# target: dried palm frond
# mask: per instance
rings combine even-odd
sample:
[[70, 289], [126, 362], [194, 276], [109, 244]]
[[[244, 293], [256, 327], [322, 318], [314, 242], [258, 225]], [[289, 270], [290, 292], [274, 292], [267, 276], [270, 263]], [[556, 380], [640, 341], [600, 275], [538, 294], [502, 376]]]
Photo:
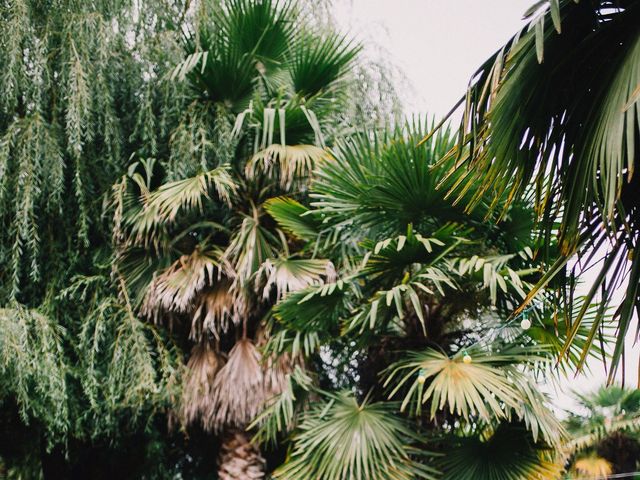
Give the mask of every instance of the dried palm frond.
[[578, 459], [575, 463], [574, 468], [575, 472], [580, 476], [578, 478], [597, 480], [603, 480], [609, 477], [613, 472], [611, 463], [605, 459], [594, 454], [589, 456]]
[[266, 358], [263, 365], [264, 373], [264, 388], [267, 401], [283, 393], [289, 382], [289, 377], [293, 371], [296, 365], [300, 365], [299, 358], [294, 358], [287, 352], [277, 356], [273, 354]]
[[202, 250], [197, 248], [190, 255], [183, 255], [150, 283], [141, 310], [143, 315], [156, 318], [161, 311], [170, 312], [185, 313], [191, 310], [198, 294], [207, 286], [212, 284], [214, 279], [214, 271], [220, 267], [220, 252], [215, 249]]
[[315, 167], [317, 163], [328, 156], [328, 152], [321, 148], [313, 145], [290, 145], [272, 144], [257, 153], [251, 158], [246, 167], [246, 177], [253, 178], [258, 172], [263, 173], [272, 178], [279, 178], [280, 186], [284, 189], [290, 189], [295, 179], [303, 179], [309, 176]]
[[224, 427], [236, 427], [243, 428], [255, 417], [260, 413], [267, 397], [264, 385], [264, 377], [260, 353], [251, 340], [241, 339], [235, 345], [231, 351], [227, 362], [217, 375], [214, 381], [213, 388], [212, 407], [208, 416], [202, 420], [206, 429], [219, 431]]
[[267, 324], [262, 324], [257, 331], [255, 338], [255, 343], [257, 347], [263, 354], [263, 361], [262, 361], [264, 380], [264, 387], [266, 394], [266, 399], [271, 400], [276, 396], [281, 394], [287, 387], [291, 383], [289, 378], [296, 368], [301, 368], [304, 372], [304, 358], [301, 354], [296, 355], [289, 352], [272, 353], [266, 348], [271, 338], [272, 330]]
[[272, 259], [268, 259], [261, 265], [256, 278], [256, 288], [258, 288], [266, 276], [266, 281], [263, 290], [263, 298], [268, 298], [275, 284], [277, 297], [279, 299], [284, 297], [286, 293], [303, 289], [309, 286], [316, 286], [323, 283], [323, 276], [332, 281], [335, 277], [335, 269], [333, 265], [329, 260], [315, 259], [299, 259], [283, 257]]
[[246, 315], [247, 309], [247, 303], [245, 298], [233, 285], [230, 279], [223, 277], [216, 281], [212, 287], [206, 289], [199, 295], [195, 305], [195, 312], [192, 319], [191, 338], [198, 339], [203, 333], [208, 331], [218, 338], [220, 332], [227, 332], [230, 322], [236, 325], [240, 324], [240, 319]]
[[187, 366], [188, 372], [185, 381], [181, 401], [180, 417], [183, 423], [188, 425], [207, 418], [214, 414], [213, 407], [213, 387], [215, 376], [224, 364], [224, 359], [212, 346], [207, 340], [193, 347]]

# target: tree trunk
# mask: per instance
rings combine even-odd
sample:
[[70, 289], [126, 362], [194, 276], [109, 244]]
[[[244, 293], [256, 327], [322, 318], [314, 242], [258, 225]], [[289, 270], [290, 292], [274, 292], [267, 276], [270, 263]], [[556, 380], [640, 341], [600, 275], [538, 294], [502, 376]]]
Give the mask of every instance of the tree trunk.
[[262, 480], [265, 476], [265, 471], [266, 463], [260, 452], [259, 448], [255, 444], [251, 443], [249, 434], [242, 431], [232, 430], [226, 432], [223, 438], [219, 458], [219, 468], [218, 472], [220, 480]]

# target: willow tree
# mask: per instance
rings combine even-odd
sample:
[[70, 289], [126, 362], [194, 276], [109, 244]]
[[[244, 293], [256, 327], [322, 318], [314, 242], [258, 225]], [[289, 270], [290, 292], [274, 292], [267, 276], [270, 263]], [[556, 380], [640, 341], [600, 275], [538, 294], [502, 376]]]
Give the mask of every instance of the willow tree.
[[[0, 185], [0, 381], [3, 404], [3, 421], [16, 409], [36, 434], [26, 437], [32, 442], [42, 436], [43, 452], [74, 439], [82, 441], [107, 435], [114, 438], [146, 418], [166, 400], [167, 386], [178, 373], [175, 356], [149, 328], [131, 313], [120, 282], [110, 276], [111, 231], [102, 214], [104, 201], [113, 183], [126, 169], [130, 155], [149, 143], [147, 112], [150, 107], [164, 129], [153, 132], [158, 144], [165, 142], [181, 100], [162, 79], [177, 50], [176, 21], [184, 11], [180, 5], [162, 1], [145, 2], [111, 1], [95, 3], [15, 0], [0, 3]], [[44, 473], [60, 479], [62, 471], [50, 471], [50, 454], [42, 455]], [[148, 99], [148, 91], [157, 91], [154, 105]]]

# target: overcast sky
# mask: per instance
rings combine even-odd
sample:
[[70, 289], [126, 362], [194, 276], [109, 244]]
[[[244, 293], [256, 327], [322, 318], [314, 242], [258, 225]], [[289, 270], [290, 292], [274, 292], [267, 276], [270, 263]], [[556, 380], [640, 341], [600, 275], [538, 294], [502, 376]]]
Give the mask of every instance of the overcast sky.
[[[520, 28], [524, 25], [523, 14], [534, 0], [337, 0], [335, 14], [341, 26], [366, 43], [375, 42], [386, 50], [392, 62], [405, 73], [410, 87], [403, 92], [407, 114], [428, 114], [443, 117], [464, 93], [470, 77], [483, 62], [498, 49]], [[604, 382], [605, 376], [603, 365], [592, 365], [592, 373], [563, 381], [561, 391], [551, 392], [560, 408], [571, 408], [572, 404], [568, 396], [571, 389], [588, 392]], [[640, 347], [627, 341], [626, 383], [634, 387], [638, 381], [638, 359]]]

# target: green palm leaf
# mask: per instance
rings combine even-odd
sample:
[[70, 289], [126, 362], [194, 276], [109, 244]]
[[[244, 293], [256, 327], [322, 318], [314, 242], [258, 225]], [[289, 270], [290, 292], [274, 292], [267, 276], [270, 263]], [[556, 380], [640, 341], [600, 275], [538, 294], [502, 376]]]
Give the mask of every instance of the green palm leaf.
[[231, 196], [236, 191], [236, 186], [229, 172], [228, 166], [222, 166], [187, 179], [166, 183], [154, 191], [149, 192], [144, 181], [136, 174], [132, 177], [142, 191], [141, 196], [141, 205], [127, 210], [124, 223], [130, 227], [136, 243], [148, 244], [153, 237], [157, 237], [160, 229], [175, 222], [179, 214], [195, 210], [202, 211], [204, 200], [209, 198], [210, 189], [214, 188], [220, 199], [229, 204]]
[[314, 35], [309, 35], [298, 40], [288, 57], [293, 85], [296, 92], [305, 97], [312, 97], [331, 87], [337, 81], [348, 72], [348, 68], [362, 48], [359, 44], [354, 45], [344, 36], [334, 34], [319, 38]]
[[[290, 459], [274, 473], [274, 477], [286, 480], [307, 480], [313, 478], [323, 478], [335, 480], [342, 480], [366, 478], [385, 480], [407, 480], [420, 478], [427, 479], [435, 478], [436, 470], [419, 463], [414, 459], [412, 454], [419, 453], [408, 446], [417, 440], [416, 435], [393, 413], [395, 405], [391, 403], [371, 403], [367, 401], [359, 403], [348, 393], [331, 397], [328, 403], [318, 405], [306, 414], [297, 434], [294, 438], [294, 446]], [[420, 452], [421, 456], [427, 452]]]
[[409, 405], [416, 415], [420, 415], [424, 404], [430, 403], [429, 415], [433, 419], [438, 411], [445, 410], [467, 419], [476, 416], [489, 422], [492, 418], [502, 419], [509, 418], [513, 410], [520, 417], [524, 416], [523, 402], [535, 403], [539, 400], [531, 397], [532, 390], [528, 388], [530, 381], [516, 365], [521, 362], [536, 363], [547, 362], [539, 348], [527, 349], [512, 346], [494, 354], [485, 351], [479, 346], [469, 350], [471, 361], [465, 363], [462, 351], [451, 357], [440, 351], [429, 349], [419, 352], [410, 352], [405, 359], [395, 363], [388, 367], [385, 372], [386, 379], [385, 384], [390, 390], [389, 396], [405, 395], [400, 409], [405, 410]]
[[[612, 359], [610, 379], [614, 378], [634, 310], [639, 311], [640, 259], [637, 246], [639, 234], [637, 192], [640, 186], [636, 169], [640, 147], [640, 99], [638, 85], [640, 74], [640, 34], [638, 19], [640, 3], [632, 1], [610, 11], [611, 3], [607, 1], [585, 2], [555, 0], [536, 4], [536, 9], [545, 6], [529, 27], [518, 34], [477, 71], [467, 93], [458, 145], [444, 161], [455, 160], [450, 169], [452, 176], [465, 172], [460, 182], [449, 186], [471, 209], [491, 197], [494, 208], [502, 208], [523, 195], [535, 194], [538, 218], [546, 239], [558, 234], [563, 258], [550, 268], [525, 301], [530, 299], [555, 276], [562, 276], [569, 258], [577, 253], [591, 259], [577, 264], [572, 274], [587, 270], [599, 261], [591, 252], [607, 251], [594, 285], [586, 297], [584, 308], [574, 320], [573, 329], [568, 333], [564, 353], [569, 349], [589, 305], [599, 291], [607, 303], [616, 291], [626, 287], [624, 300], [616, 315], [620, 331]], [[605, 319], [603, 311], [594, 318], [595, 327]], [[574, 287], [564, 290], [567, 300], [573, 298]], [[590, 337], [583, 347], [585, 351], [591, 347], [594, 338]]]
[[264, 206], [265, 210], [277, 221], [279, 226], [288, 233], [302, 240], [312, 240], [318, 235], [321, 225], [317, 218], [312, 214], [307, 214], [309, 209], [293, 199], [286, 197], [278, 197], [265, 201]]

